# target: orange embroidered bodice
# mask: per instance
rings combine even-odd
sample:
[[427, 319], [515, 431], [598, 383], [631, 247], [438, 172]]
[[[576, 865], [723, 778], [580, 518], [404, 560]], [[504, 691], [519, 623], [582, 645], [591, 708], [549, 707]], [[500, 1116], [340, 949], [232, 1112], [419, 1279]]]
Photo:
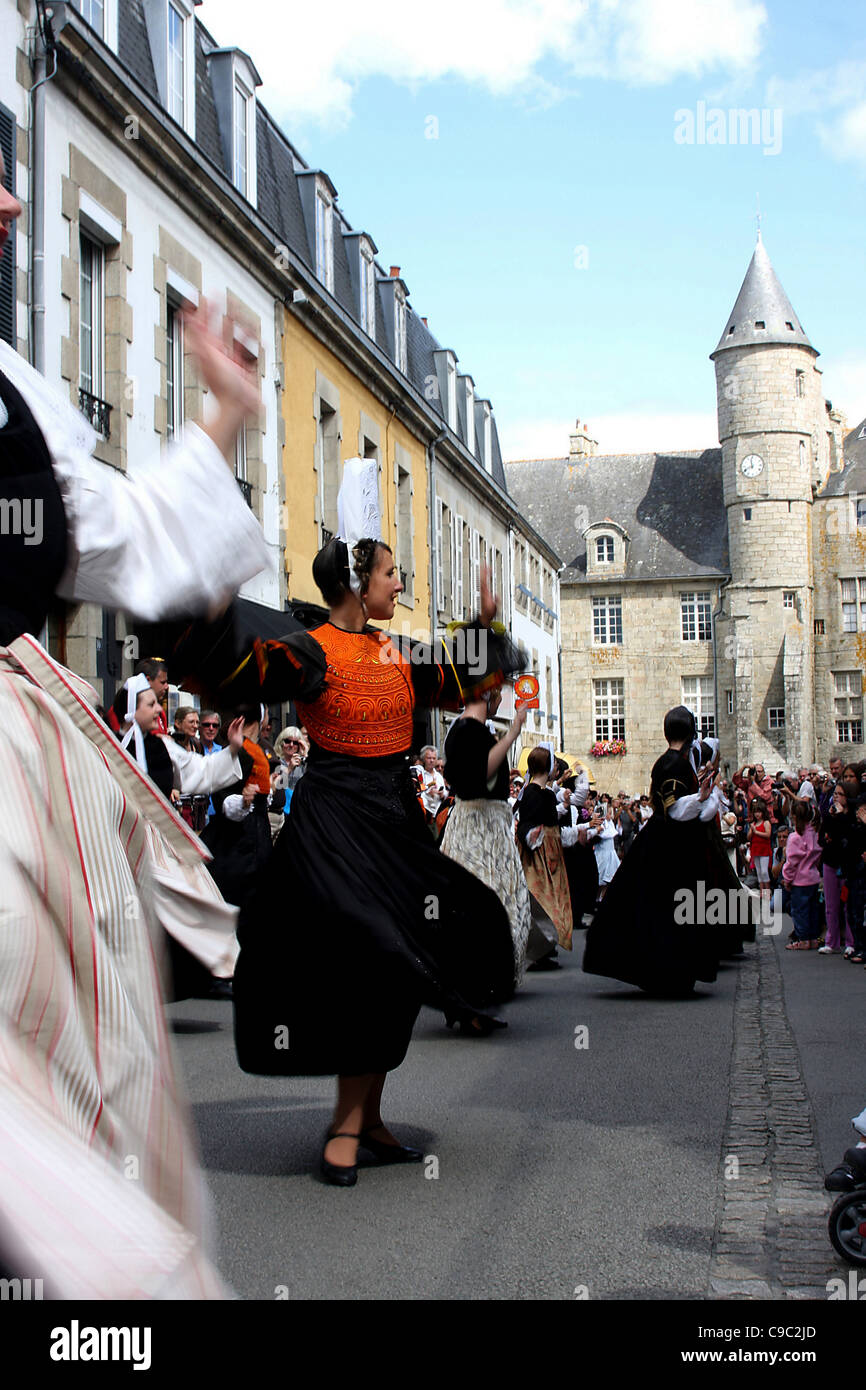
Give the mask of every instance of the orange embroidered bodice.
[[411, 747], [414, 694], [410, 663], [389, 640], [386, 633], [349, 633], [328, 623], [310, 632], [325, 653], [327, 668], [324, 690], [310, 703], [295, 702], [299, 717], [314, 742], [324, 749], [360, 757], [381, 757], [408, 751]]

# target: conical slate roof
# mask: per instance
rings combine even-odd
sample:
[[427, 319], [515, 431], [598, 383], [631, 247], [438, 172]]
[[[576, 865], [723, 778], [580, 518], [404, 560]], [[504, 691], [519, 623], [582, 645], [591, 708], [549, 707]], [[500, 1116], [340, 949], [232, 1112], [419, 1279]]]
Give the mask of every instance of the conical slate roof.
[[711, 358], [724, 349], [747, 345], [776, 344], [782, 343], [807, 347], [817, 354], [800, 323], [776, 275], [759, 233], [757, 245], [736, 301], [720, 340]]

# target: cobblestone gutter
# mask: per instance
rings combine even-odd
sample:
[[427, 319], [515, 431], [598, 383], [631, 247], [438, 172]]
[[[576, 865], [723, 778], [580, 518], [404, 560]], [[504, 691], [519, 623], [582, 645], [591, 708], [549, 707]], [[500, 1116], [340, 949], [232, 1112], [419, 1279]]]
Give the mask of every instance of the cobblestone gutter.
[[718, 1213], [707, 1296], [712, 1299], [827, 1299], [826, 1281], [847, 1269], [835, 1256], [827, 1235], [827, 1215], [831, 1202], [823, 1187], [824, 1172], [818, 1148], [810, 1101], [803, 1082], [798, 1049], [785, 1012], [781, 971], [773, 941], [761, 936], [740, 964], [735, 1009], [729, 1111], [722, 1154]]

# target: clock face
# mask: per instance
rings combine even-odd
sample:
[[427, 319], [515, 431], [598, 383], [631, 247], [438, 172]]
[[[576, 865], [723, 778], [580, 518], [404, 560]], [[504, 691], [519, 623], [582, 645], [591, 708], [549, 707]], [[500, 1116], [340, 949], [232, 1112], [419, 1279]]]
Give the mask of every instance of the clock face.
[[762, 472], [764, 465], [763, 459], [758, 454], [751, 454], [742, 458], [740, 466], [742, 473], [747, 477], [752, 478], [756, 477]]

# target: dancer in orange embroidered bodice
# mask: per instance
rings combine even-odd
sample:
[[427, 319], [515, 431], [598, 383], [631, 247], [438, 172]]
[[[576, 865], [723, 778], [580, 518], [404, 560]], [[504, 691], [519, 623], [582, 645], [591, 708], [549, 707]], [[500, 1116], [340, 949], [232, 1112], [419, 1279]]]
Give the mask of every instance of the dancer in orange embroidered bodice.
[[410, 662], [396, 649], [384, 632], [348, 632], [328, 622], [310, 632], [323, 649], [327, 663], [325, 688], [315, 701], [296, 704], [299, 716], [316, 744], [333, 752], [344, 752], [361, 757], [378, 757], [408, 752], [412, 741], [412, 714], [414, 694]]

